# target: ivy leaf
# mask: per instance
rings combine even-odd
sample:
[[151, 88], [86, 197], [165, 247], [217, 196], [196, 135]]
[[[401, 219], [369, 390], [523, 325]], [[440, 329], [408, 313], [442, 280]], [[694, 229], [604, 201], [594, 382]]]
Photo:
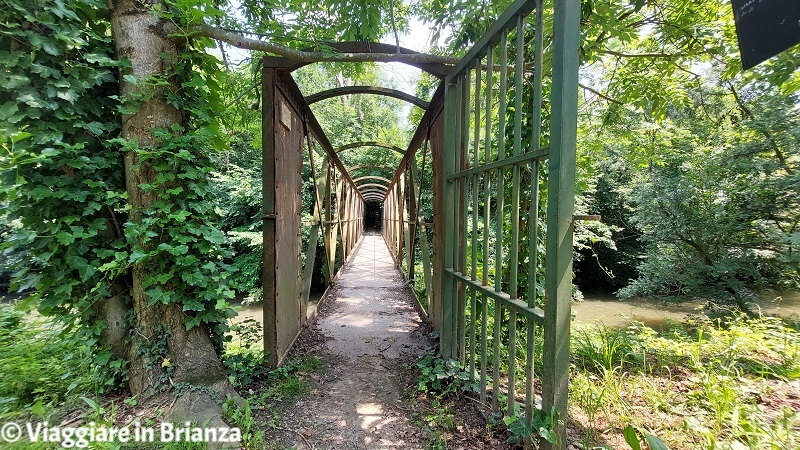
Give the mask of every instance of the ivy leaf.
[[129, 259], [131, 263], [136, 263], [149, 256], [149, 254], [140, 250], [134, 250], [131, 254]]
[[81, 124], [81, 128], [85, 129], [91, 133], [99, 136], [103, 134], [105, 130], [105, 128], [103, 124], [99, 122], [94, 121], [87, 123]]
[[149, 304], [152, 305], [158, 303], [168, 304], [170, 302], [171, 294], [168, 292], [163, 290], [161, 286], [157, 286], [145, 292], [149, 299]]
[[75, 240], [75, 235], [66, 232], [62, 232], [57, 234], [57, 238], [60, 244], [64, 245], [68, 245], [72, 244]]
[[85, 258], [78, 256], [70, 256], [66, 258], [68, 265], [78, 271], [82, 281], [86, 281], [95, 273], [95, 269], [89, 263]]
[[186, 218], [190, 216], [191, 214], [190, 212], [186, 211], [179, 211], [177, 212], [169, 215], [169, 218], [175, 220], [180, 223], [185, 222]]
[[216, 244], [222, 244], [226, 242], [226, 239], [224, 235], [218, 230], [212, 230], [210, 234], [205, 235], [205, 238], [210, 242]]
[[18, 109], [17, 103], [10, 101], [0, 105], [0, 120], [5, 120], [9, 118], [19, 111], [19, 107]]

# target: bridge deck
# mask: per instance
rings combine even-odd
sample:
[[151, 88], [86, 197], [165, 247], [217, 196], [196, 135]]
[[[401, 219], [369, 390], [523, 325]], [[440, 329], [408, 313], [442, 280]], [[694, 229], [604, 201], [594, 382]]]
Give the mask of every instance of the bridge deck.
[[[403, 407], [403, 364], [412, 360], [430, 348], [426, 330], [414, 306], [414, 297], [396, 268], [384, 240], [378, 235], [365, 235], [342, 270], [336, 284], [324, 301], [317, 322], [301, 334], [298, 350], [312, 353], [324, 360], [328, 367], [318, 380], [313, 380], [312, 393], [291, 406], [283, 415], [285, 426], [298, 430], [306, 430], [304, 437], [315, 449], [336, 448], [422, 448], [422, 442], [418, 427], [412, 426], [410, 412]], [[307, 448], [307, 443], [295, 434], [287, 434], [281, 439], [288, 445]]]

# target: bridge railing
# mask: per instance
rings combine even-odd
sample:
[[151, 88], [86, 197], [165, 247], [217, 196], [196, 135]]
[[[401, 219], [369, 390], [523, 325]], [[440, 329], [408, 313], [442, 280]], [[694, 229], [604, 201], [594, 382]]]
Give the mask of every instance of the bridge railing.
[[[569, 333], [571, 294], [572, 225], [575, 183], [578, 47], [580, 2], [576, 0], [555, 0], [552, 9], [545, 8], [541, 0], [518, 0], [497, 20], [445, 79], [443, 185], [443, 273], [440, 286], [443, 318], [440, 349], [443, 356], [465, 360], [479, 387], [481, 400], [490, 401], [492, 409], [513, 417], [521, 397], [527, 422], [531, 423], [535, 409], [558, 412], [558, 420], [566, 420], [569, 367]], [[549, 102], [543, 101], [543, 88], [546, 84], [550, 90]], [[563, 426], [558, 429], [562, 447], [565, 435]]]
[[[323, 131], [288, 70], [265, 66], [262, 75], [262, 147], [263, 253], [264, 343], [266, 360], [272, 368], [281, 364], [308, 318], [310, 292], [315, 267], [323, 265], [326, 283], [331, 284], [342, 265], [350, 255], [363, 233], [363, 198]], [[313, 198], [305, 206], [303, 201], [304, 165], [308, 166]], [[323, 240], [325, 257], [319, 262], [316, 256], [320, 234]], [[302, 248], [302, 226], [310, 227], [306, 249]], [[303, 213], [311, 215], [311, 220], [303, 222]]]

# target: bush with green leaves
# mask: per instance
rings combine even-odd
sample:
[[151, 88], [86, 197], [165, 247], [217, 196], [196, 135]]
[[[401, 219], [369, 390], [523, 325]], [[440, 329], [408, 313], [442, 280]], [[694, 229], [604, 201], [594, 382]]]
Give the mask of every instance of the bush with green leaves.
[[230, 333], [232, 337], [225, 347], [225, 352], [222, 356], [222, 362], [228, 371], [230, 382], [236, 386], [243, 386], [249, 384], [259, 377], [269, 373], [269, 369], [265, 362], [263, 347], [261, 343], [263, 334], [261, 324], [253, 319], [248, 319], [230, 326]]
[[446, 359], [441, 357], [434, 350], [423, 356], [417, 363], [419, 374], [417, 381], [418, 391], [440, 395], [452, 394], [462, 391], [466, 391], [477, 392], [478, 386], [475, 377], [471, 375], [462, 362], [454, 359]]

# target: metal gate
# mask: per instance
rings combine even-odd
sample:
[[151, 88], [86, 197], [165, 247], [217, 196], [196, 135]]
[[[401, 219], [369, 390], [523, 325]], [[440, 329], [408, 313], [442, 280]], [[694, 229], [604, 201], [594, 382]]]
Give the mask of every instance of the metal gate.
[[[528, 425], [536, 408], [556, 412], [560, 421], [566, 420], [569, 367], [569, 343], [577, 107], [580, 2], [576, 0], [555, 0], [552, 10], [543, 9], [541, 0], [519, 0], [513, 4], [445, 78], [443, 191], [443, 276], [438, 279], [442, 306], [441, 355], [464, 360], [476, 380], [483, 401], [490, 393], [492, 408], [513, 416], [517, 411], [517, 398], [523, 399]], [[543, 101], [543, 75], [551, 79], [549, 102]], [[562, 444], [566, 427], [559, 426]]]

